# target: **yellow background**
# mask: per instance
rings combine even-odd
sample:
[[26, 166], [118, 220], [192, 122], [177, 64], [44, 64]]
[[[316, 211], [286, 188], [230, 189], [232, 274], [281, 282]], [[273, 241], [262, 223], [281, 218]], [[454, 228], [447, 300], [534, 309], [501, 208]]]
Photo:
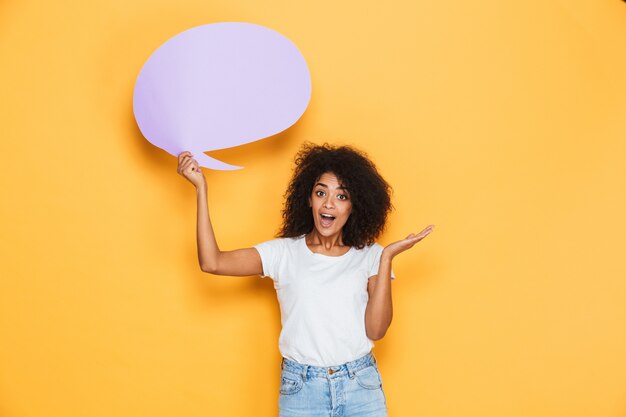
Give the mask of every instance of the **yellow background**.
[[314, 91], [308, 110], [296, 125], [276, 137], [210, 155], [247, 168], [234, 172], [205, 172], [209, 183], [209, 205], [221, 248], [247, 247], [272, 237], [279, 226], [283, 193], [291, 172], [293, 155], [304, 140], [353, 144], [368, 152], [395, 190], [395, 207], [383, 245], [435, 223], [434, 233], [394, 261], [394, 321], [374, 350], [379, 362], [391, 416], [460, 417], [619, 417], [626, 415], [626, 269], [625, 261], [626, 213], [626, 4], [617, 0], [539, 1], [328, 1], [68, 1], [1, 0], [0, 5], [1, 270], [0, 299], [0, 413], [3, 417], [220, 416], [276, 416], [278, 393], [280, 316], [271, 281], [253, 277], [217, 277], [200, 272], [195, 247], [195, 194], [192, 186], [176, 173], [176, 159], [143, 140], [132, 115], [132, 94], [135, 78], [150, 54], [169, 38], [189, 28], [222, 20], [261, 23], [289, 37], [307, 58]]

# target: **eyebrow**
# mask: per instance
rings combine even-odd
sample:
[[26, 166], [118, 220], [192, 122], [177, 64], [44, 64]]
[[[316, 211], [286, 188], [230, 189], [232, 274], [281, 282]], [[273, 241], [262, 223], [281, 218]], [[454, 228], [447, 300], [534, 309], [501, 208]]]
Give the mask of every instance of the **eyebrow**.
[[[318, 182], [318, 183], [314, 185], [319, 186], [317, 185], [321, 186], [325, 188], [329, 188], [328, 187], [327, 185], [320, 182]], [[336, 189], [340, 189], [348, 191], [346, 187], [342, 185], [341, 185]]]

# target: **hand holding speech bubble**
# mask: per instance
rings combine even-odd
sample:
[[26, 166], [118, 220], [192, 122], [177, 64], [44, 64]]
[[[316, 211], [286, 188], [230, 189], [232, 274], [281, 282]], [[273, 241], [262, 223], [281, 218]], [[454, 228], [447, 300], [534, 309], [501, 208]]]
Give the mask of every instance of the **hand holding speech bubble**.
[[236, 22], [222, 22], [191, 28], [169, 39], [152, 54], [142, 68], [136, 80], [133, 98], [133, 111], [140, 130], [149, 142], [175, 156], [186, 150], [191, 151], [200, 165], [207, 168], [229, 170], [241, 168], [211, 158], [202, 152], [228, 148], [256, 141], [278, 133], [292, 126], [305, 111], [311, 97], [311, 81], [306, 61], [295, 45], [281, 34], [259, 25]]

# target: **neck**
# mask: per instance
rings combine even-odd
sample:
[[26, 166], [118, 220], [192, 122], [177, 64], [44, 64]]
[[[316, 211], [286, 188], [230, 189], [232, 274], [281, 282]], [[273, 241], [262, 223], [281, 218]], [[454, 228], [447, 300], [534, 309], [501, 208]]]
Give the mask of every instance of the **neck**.
[[309, 245], [318, 245], [322, 246], [325, 250], [329, 251], [335, 247], [340, 247], [344, 246], [342, 239], [342, 235], [341, 231], [337, 232], [337, 233], [330, 236], [322, 236], [315, 227], [310, 233], [306, 235], [306, 240]]

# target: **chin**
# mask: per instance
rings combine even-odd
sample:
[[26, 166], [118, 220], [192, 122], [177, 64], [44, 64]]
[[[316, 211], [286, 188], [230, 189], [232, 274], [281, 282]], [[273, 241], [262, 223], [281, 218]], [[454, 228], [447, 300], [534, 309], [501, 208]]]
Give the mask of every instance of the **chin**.
[[327, 237], [342, 233], [342, 229], [334, 229], [336, 228], [331, 229], [319, 227], [315, 225], [316, 232], [320, 235]]

